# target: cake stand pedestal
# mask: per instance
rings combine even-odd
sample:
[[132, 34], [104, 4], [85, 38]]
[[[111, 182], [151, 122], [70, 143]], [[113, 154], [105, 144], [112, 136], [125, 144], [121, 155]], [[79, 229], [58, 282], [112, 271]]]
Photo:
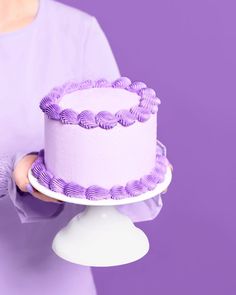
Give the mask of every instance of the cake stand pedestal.
[[149, 244], [148, 239], [144, 232], [135, 226], [129, 217], [118, 211], [115, 206], [118, 205], [126, 205], [146, 200], [155, 197], [161, 210], [162, 204], [160, 194], [167, 189], [171, 181], [172, 175], [171, 168], [168, 166], [164, 181], [156, 186], [154, 190], [145, 193], [139, 196], [118, 200], [107, 200], [94, 201], [85, 199], [73, 198], [67, 197], [61, 194], [56, 193], [39, 184], [30, 171], [29, 174], [29, 179], [33, 187], [42, 193], [50, 197], [58, 199], [63, 201], [87, 206], [85, 210], [76, 216], [63, 228], [57, 233], [53, 241], [52, 246], [53, 251], [60, 257], [70, 262], [86, 266], [103, 267], [121, 265], [133, 262], [143, 257], [149, 251]]

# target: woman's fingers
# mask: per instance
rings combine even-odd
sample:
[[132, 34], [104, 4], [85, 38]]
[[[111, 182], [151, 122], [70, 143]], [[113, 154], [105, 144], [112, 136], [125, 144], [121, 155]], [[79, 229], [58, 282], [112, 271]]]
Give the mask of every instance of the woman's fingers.
[[24, 157], [23, 157], [16, 166], [14, 171], [13, 174], [14, 179], [16, 184], [21, 191], [30, 193], [33, 197], [37, 198], [45, 202], [48, 202], [61, 203], [61, 201], [49, 197], [39, 192], [32, 187], [29, 181], [28, 176], [28, 172], [36, 158], [37, 158], [37, 155], [28, 155]]
[[14, 171], [13, 173], [13, 177], [16, 184], [19, 188], [20, 190], [24, 192], [28, 192], [28, 187], [29, 183], [28, 176], [28, 172], [32, 165], [35, 160], [36, 160], [37, 156], [38, 155], [28, 155], [24, 157], [23, 157], [16, 166]]

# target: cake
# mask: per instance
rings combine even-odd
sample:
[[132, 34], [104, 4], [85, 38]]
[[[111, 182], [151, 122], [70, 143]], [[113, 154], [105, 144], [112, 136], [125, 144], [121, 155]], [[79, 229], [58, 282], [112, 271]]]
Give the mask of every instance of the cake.
[[157, 114], [160, 101], [154, 90], [150, 88], [143, 82], [132, 82], [126, 76], [111, 82], [105, 79], [80, 81], [69, 81], [62, 85], [54, 88], [41, 100], [40, 107], [44, 113], [45, 121], [45, 142], [44, 149], [40, 151], [37, 159], [33, 164], [31, 171], [39, 183], [53, 191], [69, 197], [84, 198], [91, 200], [116, 199], [135, 197], [153, 189], [164, 180], [168, 164], [167, 158], [157, 150]]

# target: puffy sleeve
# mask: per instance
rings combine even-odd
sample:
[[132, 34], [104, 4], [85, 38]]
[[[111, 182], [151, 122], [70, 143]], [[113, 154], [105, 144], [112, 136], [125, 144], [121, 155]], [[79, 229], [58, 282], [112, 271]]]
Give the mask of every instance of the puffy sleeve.
[[14, 156], [4, 155], [0, 155], [0, 198], [9, 197], [12, 202], [19, 217], [22, 223], [36, 222], [38, 221], [50, 219], [60, 214], [64, 207], [63, 203], [61, 204], [44, 202], [40, 200], [35, 198], [28, 193], [21, 192], [17, 187], [13, 179], [12, 175], [14, 168], [17, 163], [25, 154], [21, 154], [19, 153]]
[[[85, 44], [84, 51], [84, 68], [83, 79], [94, 79], [105, 78], [109, 80], [113, 80], [121, 76], [116, 61], [109, 43], [101, 27], [97, 21], [96, 18], [92, 17]], [[152, 199], [133, 204], [125, 205], [120, 205], [116, 208], [122, 213], [127, 215], [131, 218], [133, 222], [138, 222], [150, 220], [154, 219], [159, 213], [162, 207], [162, 200], [160, 194]]]
[[109, 80], [113, 80], [119, 77], [120, 75], [119, 69], [115, 59], [109, 43], [101, 27], [95, 17], [91, 17], [86, 38], [84, 47], [83, 70], [83, 79], [94, 79], [105, 78]]

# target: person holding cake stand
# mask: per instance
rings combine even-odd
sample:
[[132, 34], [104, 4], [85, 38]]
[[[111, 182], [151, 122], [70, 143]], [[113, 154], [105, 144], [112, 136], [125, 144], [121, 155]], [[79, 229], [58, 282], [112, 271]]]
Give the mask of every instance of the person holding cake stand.
[[[58, 295], [66, 293], [71, 295], [76, 290], [77, 294], [89, 295], [97, 294], [90, 267], [73, 264], [57, 258], [51, 249], [51, 241], [56, 232], [77, 213], [83, 211], [84, 206], [80, 205], [67, 204], [48, 197], [37, 191], [29, 184], [28, 172], [37, 155], [35, 151], [39, 151], [43, 145], [43, 120], [38, 109], [39, 99], [54, 86], [73, 78], [81, 80], [88, 79], [96, 79], [102, 77], [112, 80], [120, 76], [119, 70], [107, 39], [96, 18], [81, 11], [50, 0], [0, 0], [0, 86], [1, 90], [0, 131], [1, 138], [0, 149], [0, 243], [1, 247], [0, 256], [0, 287], [1, 293], [6, 295], [19, 294], [27, 295], [32, 293], [36, 295], [54, 293]], [[138, 203], [120, 207], [135, 222], [154, 219], [158, 214], [161, 208], [161, 203], [159, 199], [151, 199]]]

